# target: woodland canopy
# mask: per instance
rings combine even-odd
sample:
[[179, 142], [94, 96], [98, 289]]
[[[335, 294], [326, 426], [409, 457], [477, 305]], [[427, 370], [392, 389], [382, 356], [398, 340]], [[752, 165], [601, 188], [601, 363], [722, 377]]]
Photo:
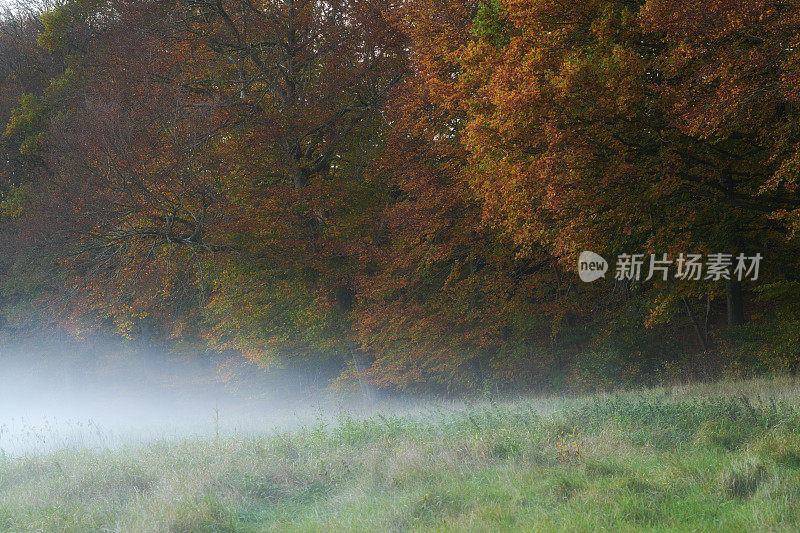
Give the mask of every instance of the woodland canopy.
[[[9, 9], [0, 21], [0, 319], [4, 336], [21, 337], [46, 330], [145, 337], [172, 349], [233, 350], [262, 364], [333, 368], [342, 384], [367, 383], [390, 389], [454, 393], [485, 388], [581, 388], [728, 373], [796, 372], [800, 359], [800, 4], [794, 0], [263, 0], [58, 0], [40, 8]], [[586, 249], [611, 260], [621, 254], [763, 255], [758, 279], [615, 279], [613, 270], [592, 284], [579, 281], [576, 259]]]

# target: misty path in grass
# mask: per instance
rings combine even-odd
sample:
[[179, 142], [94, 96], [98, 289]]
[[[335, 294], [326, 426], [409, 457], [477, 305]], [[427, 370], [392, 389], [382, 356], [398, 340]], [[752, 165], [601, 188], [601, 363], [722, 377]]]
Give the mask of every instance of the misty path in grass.
[[441, 407], [353, 416], [343, 413], [333, 421], [318, 421], [288, 429], [128, 444], [111, 449], [67, 449], [0, 459], [0, 529], [15, 531], [426, 531], [479, 530], [562, 531], [631, 530], [798, 530], [800, 519], [800, 381], [789, 377], [678, 386], [577, 397], [498, 399], [456, 406], [444, 403]]

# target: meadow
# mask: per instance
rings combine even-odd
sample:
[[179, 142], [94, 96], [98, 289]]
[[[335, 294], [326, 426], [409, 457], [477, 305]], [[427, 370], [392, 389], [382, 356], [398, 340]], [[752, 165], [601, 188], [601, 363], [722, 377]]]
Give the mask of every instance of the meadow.
[[460, 407], [431, 404], [413, 414], [375, 414], [367, 418], [347, 417], [253, 435], [183, 438], [105, 448], [69, 447], [48, 452], [0, 456], [0, 529], [10, 531], [507, 531], [758, 531], [800, 531], [800, 379], [776, 377], [569, 397], [522, 398], [484, 401]]

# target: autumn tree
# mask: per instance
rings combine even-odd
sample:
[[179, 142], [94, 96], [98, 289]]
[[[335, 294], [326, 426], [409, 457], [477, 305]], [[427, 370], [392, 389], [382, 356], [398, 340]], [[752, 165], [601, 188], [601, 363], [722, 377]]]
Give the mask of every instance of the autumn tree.
[[373, 169], [385, 178], [388, 186], [383, 218], [384, 230], [368, 257], [370, 270], [363, 279], [359, 311], [360, 343], [376, 356], [372, 372], [379, 384], [408, 389], [425, 387], [446, 392], [523, 383], [531, 385], [555, 384], [566, 360], [567, 346], [574, 350], [577, 340], [559, 335], [562, 323], [577, 321], [577, 303], [561, 268], [541, 246], [524, 254], [515, 242], [481, 221], [481, 204], [470, 187], [469, 156], [463, 141], [470, 110], [465, 107], [461, 89], [462, 53], [480, 31], [490, 30], [476, 27], [486, 9], [467, 2], [419, 2], [408, 3], [400, 12], [398, 23], [411, 43], [411, 72], [391, 101], [388, 113], [391, 127], [386, 148]]
[[42, 122], [42, 157], [56, 170], [57, 195], [71, 210], [59, 226], [77, 248], [70, 258], [73, 318], [111, 320], [125, 333], [156, 325], [162, 333], [185, 337], [193, 330], [217, 347], [234, 347], [262, 361], [321, 356], [360, 360], [357, 346], [352, 342], [350, 325], [362, 239], [376, 230], [376, 180], [364, 172], [382, 142], [382, 104], [404, 71], [402, 40], [385, 19], [386, 6], [373, 2], [327, 3], [305, 2], [155, 2], [69, 3], [43, 45], [66, 47], [79, 28], [92, 27], [93, 35], [81, 50], [83, 60], [63, 89], [73, 97], [61, 107], [51, 106]]
[[[481, 199], [486, 219], [499, 224], [523, 247], [544, 243], [565, 264], [573, 263], [580, 249], [593, 249], [613, 257], [622, 252], [661, 253], [704, 252], [754, 253], [768, 245], [778, 265], [788, 253], [783, 229], [770, 214], [796, 206], [797, 198], [787, 191], [770, 192], [774, 172], [790, 159], [795, 134], [783, 137], [795, 120], [782, 80], [792, 68], [791, 29], [797, 18], [788, 4], [719, 3], [698, 18], [699, 8], [676, 2], [586, 2], [574, 4], [536, 0], [509, 2], [501, 11], [461, 53], [461, 95], [470, 114], [464, 142], [471, 154], [474, 189]], [[699, 283], [694, 286], [654, 283], [632, 288], [649, 310], [639, 326], [657, 323], [683, 310], [682, 299], [719, 294], [719, 286]], [[741, 286], [734, 280], [727, 287], [729, 324], [736, 325], [743, 321]]]

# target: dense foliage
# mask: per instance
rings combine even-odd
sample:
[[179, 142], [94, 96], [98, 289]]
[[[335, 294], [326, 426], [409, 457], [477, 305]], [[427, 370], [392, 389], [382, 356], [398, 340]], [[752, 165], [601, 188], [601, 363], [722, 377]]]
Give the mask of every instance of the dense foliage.
[[[593, 386], [606, 379], [624, 383], [720, 372], [795, 371], [800, 363], [799, 249], [800, 200], [800, 4], [787, 0], [693, 2], [686, 0], [407, 0], [334, 0], [60, 0], [45, 9], [11, 10], [0, 20], [0, 183], [1, 323], [9, 336], [51, 327], [81, 334], [91, 328], [205, 348], [232, 349], [264, 364], [299, 364], [339, 369], [342, 383], [440, 391], [513, 386]], [[585, 249], [613, 258], [621, 254], [763, 254], [758, 279], [613, 279], [581, 284], [576, 274], [577, 257]]]

